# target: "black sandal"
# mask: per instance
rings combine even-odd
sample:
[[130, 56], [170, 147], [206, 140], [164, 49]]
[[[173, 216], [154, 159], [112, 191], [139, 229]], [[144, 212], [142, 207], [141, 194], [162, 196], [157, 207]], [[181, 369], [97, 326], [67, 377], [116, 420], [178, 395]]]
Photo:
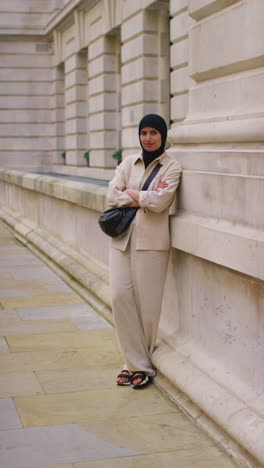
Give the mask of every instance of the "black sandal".
[[127, 380], [124, 382], [115, 382], [120, 386], [125, 386], [130, 385], [131, 380], [132, 376], [128, 370], [122, 370], [120, 374], [116, 377], [118, 378], [116, 379], [123, 378]]
[[[131, 380], [130, 382], [133, 389], [139, 389], [145, 387], [151, 383], [152, 381], [152, 377], [148, 376], [145, 372], [141, 371], [137, 371], [139, 372], [136, 372], [132, 375]], [[136, 384], [134, 383], [133, 382], [141, 378], [141, 382]]]

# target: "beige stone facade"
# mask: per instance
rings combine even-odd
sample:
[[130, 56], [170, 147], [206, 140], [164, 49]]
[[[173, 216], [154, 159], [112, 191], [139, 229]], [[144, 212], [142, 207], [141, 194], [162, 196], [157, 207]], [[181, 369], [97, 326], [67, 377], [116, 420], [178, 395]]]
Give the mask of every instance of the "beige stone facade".
[[138, 149], [136, 128], [140, 117], [147, 112], [154, 111], [163, 114], [169, 123], [169, 77], [170, 73], [169, 56], [169, 3], [156, 1], [134, 2], [119, 0], [84, 1], [42, 0], [37, 2], [30, 0], [23, 2], [11, 0], [11, 2], [0, 1], [1, 67], [1, 164], [10, 167], [51, 167], [57, 164], [63, 164], [62, 153], [66, 154], [66, 166], [86, 166], [85, 153], [89, 151], [90, 167], [111, 168], [117, 164], [111, 155], [122, 148], [124, 156]]
[[[154, 354], [154, 364], [158, 367], [160, 384], [172, 398], [225, 448], [234, 456], [240, 466], [257, 468], [264, 465], [264, 389], [263, 366], [264, 344], [264, 213], [263, 209], [264, 189], [264, 57], [263, 0], [172, 0], [168, 1], [134, 0], [37, 0], [0, 0], [0, 166], [0, 216], [30, 248], [71, 281], [71, 285], [103, 314], [110, 316], [111, 312], [108, 279], [108, 241], [99, 230], [97, 222], [99, 212], [105, 208], [106, 187], [24, 172], [45, 170], [109, 180], [116, 162], [111, 155], [122, 147], [124, 157], [138, 149], [137, 128], [139, 119], [147, 112], [162, 113], [169, 125], [169, 151], [182, 165], [183, 173], [179, 191], [177, 215], [171, 217], [172, 247], [158, 346]], [[88, 150], [89, 168], [83, 156]], [[65, 164], [60, 155], [66, 152]]]

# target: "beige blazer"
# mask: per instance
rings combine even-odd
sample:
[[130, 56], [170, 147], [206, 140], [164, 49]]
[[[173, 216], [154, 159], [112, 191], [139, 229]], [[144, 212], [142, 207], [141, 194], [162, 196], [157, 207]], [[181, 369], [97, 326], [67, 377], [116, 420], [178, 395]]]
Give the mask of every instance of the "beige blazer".
[[[180, 164], [164, 152], [162, 155], [150, 163], [146, 169], [141, 154], [137, 154], [129, 156], [116, 168], [115, 176], [109, 185], [107, 200], [109, 205], [121, 207], [130, 204], [133, 200], [129, 195], [123, 192], [127, 188], [135, 189], [140, 191], [139, 200], [140, 207], [137, 212], [135, 219], [133, 223], [136, 228], [136, 250], [168, 250], [170, 246], [169, 219], [169, 208], [173, 201], [175, 196], [176, 189], [179, 183], [181, 172]], [[119, 237], [112, 240], [112, 247], [124, 251], [126, 248], [131, 234], [132, 224], [127, 231]], [[147, 191], [142, 191], [141, 188], [158, 161], [162, 166], [158, 173], [151, 183]], [[168, 184], [168, 188], [155, 190], [155, 189], [161, 181], [166, 181]]]

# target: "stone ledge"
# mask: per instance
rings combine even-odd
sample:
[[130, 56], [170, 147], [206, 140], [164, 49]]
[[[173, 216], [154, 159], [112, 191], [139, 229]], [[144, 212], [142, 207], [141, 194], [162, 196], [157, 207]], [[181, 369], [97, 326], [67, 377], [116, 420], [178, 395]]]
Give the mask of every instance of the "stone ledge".
[[160, 390], [164, 394], [179, 407], [182, 412], [188, 416], [191, 420], [214, 440], [221, 448], [231, 456], [240, 467], [245, 468], [260, 468], [260, 466], [256, 459], [247, 452], [218, 425], [206, 414], [184, 393], [165, 375], [164, 376], [161, 372], [155, 377], [154, 382]]
[[258, 279], [264, 280], [264, 233], [263, 231], [226, 221], [189, 214], [179, 212], [177, 216], [171, 218], [172, 241], [172, 247], [199, 257], [212, 262], [251, 276]]
[[177, 145], [177, 147], [167, 149], [167, 153], [177, 160], [186, 171], [197, 171], [201, 172], [227, 175], [246, 176], [246, 177], [253, 176], [260, 177], [264, 176], [264, 166], [263, 162], [264, 156], [264, 145], [257, 143], [250, 143], [244, 145], [231, 143], [221, 145], [217, 144], [181, 145]]
[[260, 468], [264, 463], [263, 441], [264, 433], [264, 423], [262, 418], [235, 395], [219, 384], [208, 375], [196, 366], [186, 357], [161, 341], [153, 354], [152, 361], [161, 374], [157, 381], [165, 392], [190, 416], [199, 424], [226, 450], [234, 457], [241, 467]]
[[192, 119], [190, 115], [182, 124], [179, 124], [168, 131], [168, 142], [171, 144], [188, 144], [193, 143], [197, 144], [204, 143], [232, 143], [241, 142], [245, 143], [252, 142], [263, 142], [263, 138], [264, 118], [249, 118], [241, 119], [233, 117], [226, 117], [224, 121], [214, 121], [202, 123], [196, 122], [187, 122]]
[[220, 11], [226, 8], [231, 6], [239, 0], [218, 0], [211, 2], [210, 1], [198, 2], [195, 0], [190, 0], [189, 3], [189, 13], [191, 17], [197, 21], [199, 21]]
[[83, 182], [64, 180], [51, 176], [37, 174], [27, 173], [15, 170], [7, 170], [3, 168], [0, 168], [0, 180], [31, 190], [76, 204], [83, 207], [96, 211], [100, 213], [106, 209], [106, 195], [107, 187], [97, 185]]
[[84, 177], [103, 180], [110, 181], [113, 177], [115, 172], [115, 168], [111, 169], [95, 168], [82, 166], [80, 167], [66, 165], [58, 164], [54, 164], [51, 171], [56, 172], [62, 174], [74, 176]]
[[[179, 212], [176, 216], [171, 216], [172, 247], [250, 276], [263, 280], [264, 276], [264, 234], [262, 230], [244, 226], [228, 221], [204, 217], [183, 212]], [[0, 169], [0, 180], [59, 199], [93, 210], [100, 213], [106, 209], [106, 187], [80, 182], [62, 180], [58, 178], [36, 174], [27, 174], [20, 171]], [[17, 221], [16, 230], [21, 230], [21, 235], [38, 236], [33, 243], [43, 236], [42, 232], [27, 219], [25, 224]], [[60, 251], [63, 244], [54, 239], [52, 241]], [[28, 234], [26, 226], [30, 226], [32, 233]], [[46, 233], [44, 238], [48, 239]]]

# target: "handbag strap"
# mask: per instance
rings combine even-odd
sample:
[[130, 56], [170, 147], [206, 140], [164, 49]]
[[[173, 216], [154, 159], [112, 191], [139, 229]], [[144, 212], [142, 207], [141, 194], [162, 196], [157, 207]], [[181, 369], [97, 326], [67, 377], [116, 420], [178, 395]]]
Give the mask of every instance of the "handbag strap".
[[154, 168], [141, 189], [143, 191], [147, 190], [147, 189], [152, 181], [159, 171], [162, 166], [159, 162]]

